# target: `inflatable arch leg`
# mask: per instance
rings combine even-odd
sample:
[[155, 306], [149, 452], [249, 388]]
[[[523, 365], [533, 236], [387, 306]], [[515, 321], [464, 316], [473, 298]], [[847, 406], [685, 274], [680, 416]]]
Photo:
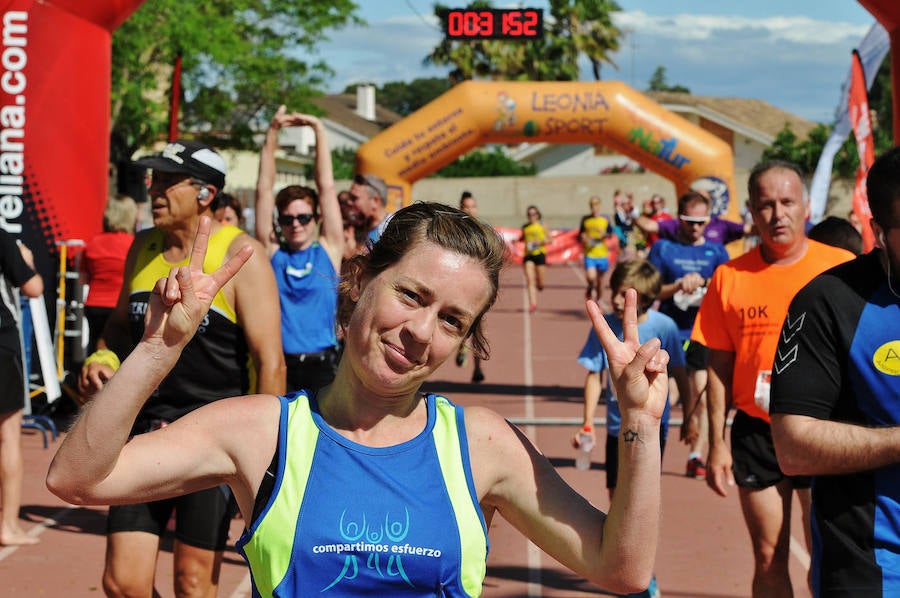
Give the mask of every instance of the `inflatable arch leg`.
[[389, 206], [397, 208], [410, 202], [412, 183], [448, 164], [474, 147], [491, 143], [518, 143], [525, 141], [556, 143], [584, 143], [606, 145], [635, 160], [648, 169], [672, 181], [679, 195], [693, 187], [707, 190], [713, 198], [713, 213], [739, 220], [734, 184], [733, 154], [729, 145], [718, 137], [668, 110], [621, 82], [487, 82], [469, 81], [460, 84], [411, 115], [385, 130], [360, 147], [357, 153], [357, 171], [378, 173], [389, 185]]

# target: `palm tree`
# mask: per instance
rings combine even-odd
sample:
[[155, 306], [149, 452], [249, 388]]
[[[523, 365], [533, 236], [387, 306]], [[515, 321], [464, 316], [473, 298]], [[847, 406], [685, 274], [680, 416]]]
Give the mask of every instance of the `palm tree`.
[[591, 63], [594, 80], [601, 80], [600, 70], [602, 63], [606, 62], [618, 68], [609, 55], [619, 50], [620, 42], [623, 32], [613, 24], [611, 16], [613, 12], [619, 11], [620, 7], [613, 0], [551, 0], [551, 13], [554, 19], [554, 28], [559, 29], [561, 35], [564, 28], [574, 43], [575, 55], [584, 54]]

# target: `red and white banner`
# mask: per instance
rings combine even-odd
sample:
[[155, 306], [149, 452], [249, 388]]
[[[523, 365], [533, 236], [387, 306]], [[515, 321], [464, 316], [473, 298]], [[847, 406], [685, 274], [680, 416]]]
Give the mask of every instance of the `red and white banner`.
[[[583, 257], [583, 247], [578, 229], [558, 230], [549, 230], [551, 241], [546, 247], [546, 264], [562, 264], [575, 261], [580, 262]], [[512, 263], [519, 264], [523, 263], [524, 245], [521, 228], [501, 227], [494, 227], [505, 241], [509, 254]], [[610, 267], [615, 264], [619, 249], [617, 237], [612, 236], [607, 244], [610, 249]]]
[[100, 231], [108, 191], [110, 120], [110, 65], [112, 33], [144, 0], [0, 0], [4, 5], [0, 11], [0, 148], [0, 226], [30, 247], [48, 284], [55, 270], [56, 242], [77, 239], [87, 240]]
[[874, 235], [870, 226], [871, 215], [866, 192], [866, 177], [869, 169], [874, 161], [874, 141], [872, 131], [864, 69], [858, 52], [854, 50], [852, 59], [850, 87], [848, 97], [848, 111], [859, 154], [859, 168], [857, 173], [852, 206], [862, 225], [863, 248], [866, 253], [874, 247]]

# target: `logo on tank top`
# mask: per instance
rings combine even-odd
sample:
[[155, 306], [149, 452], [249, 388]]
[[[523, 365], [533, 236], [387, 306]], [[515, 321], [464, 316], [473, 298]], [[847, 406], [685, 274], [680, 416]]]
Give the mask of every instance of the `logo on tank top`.
[[873, 365], [882, 373], [893, 376], [900, 376], [900, 340], [894, 340], [881, 345], [875, 352], [873, 356]]
[[[407, 538], [410, 532], [411, 520], [409, 511], [405, 509], [400, 517], [389, 513], [381, 514], [359, 513], [352, 515], [346, 509], [342, 512], [338, 526], [339, 541], [329, 544], [317, 544], [312, 547], [312, 553], [318, 557], [333, 555], [343, 556], [343, 563], [339, 566], [340, 570], [322, 592], [329, 590], [340, 584], [352, 584], [365, 569], [374, 572], [379, 577], [395, 578], [408, 587], [415, 587], [407, 573], [403, 562], [416, 557], [440, 559], [443, 553], [439, 548], [427, 547], [410, 544]], [[366, 583], [360, 579], [359, 583]]]
[[286, 275], [298, 278], [303, 278], [307, 276], [311, 273], [312, 269], [312, 263], [307, 261], [305, 268], [299, 269], [300, 268], [295, 268], [289, 265], [286, 268]]

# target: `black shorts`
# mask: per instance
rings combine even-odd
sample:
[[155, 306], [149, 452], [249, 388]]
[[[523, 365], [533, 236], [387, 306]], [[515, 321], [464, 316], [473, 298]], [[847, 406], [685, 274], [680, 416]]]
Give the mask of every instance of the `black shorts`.
[[88, 321], [89, 339], [86, 355], [90, 355], [96, 351], [97, 340], [102, 334], [106, 322], [113, 311], [113, 308], [93, 306], [84, 306], [84, 318]]
[[707, 347], [695, 341], [688, 341], [685, 351], [685, 363], [687, 371], [697, 371], [706, 369], [710, 351]]
[[546, 254], [541, 253], [534, 255], [526, 255], [524, 258], [524, 262], [533, 262], [537, 266], [541, 266], [546, 264]]
[[286, 392], [292, 392], [298, 390], [304, 390], [315, 391], [331, 383], [335, 377], [340, 356], [339, 350], [335, 346], [319, 353], [295, 354], [285, 354], [286, 372]]
[[[618, 437], [607, 434], [605, 446], [606, 456], [605, 468], [606, 472], [606, 488], [611, 489], [616, 488], [618, 475]], [[664, 452], [666, 442], [665, 439], [668, 430], [668, 426], [660, 426], [660, 435], [661, 457]]]
[[23, 368], [21, 356], [18, 351], [13, 353], [2, 351], [0, 355], [0, 413], [10, 413], [23, 409], [25, 393]]
[[107, 533], [137, 531], [162, 536], [173, 511], [175, 512], [175, 537], [182, 543], [205, 550], [221, 551], [226, 548], [231, 519], [237, 510], [230, 491], [227, 487], [215, 487], [186, 495], [154, 502], [114, 506], [110, 507], [107, 522]]
[[780, 483], [785, 478], [791, 480], [795, 489], [808, 489], [811, 485], [811, 478], [807, 476], [787, 476], [779, 469], [773, 442], [770, 424], [760, 419], [752, 417], [742, 411], [738, 410], [733, 420], [731, 432], [731, 446], [733, 462], [732, 468], [736, 484], [741, 487], [756, 489], [764, 489]]

